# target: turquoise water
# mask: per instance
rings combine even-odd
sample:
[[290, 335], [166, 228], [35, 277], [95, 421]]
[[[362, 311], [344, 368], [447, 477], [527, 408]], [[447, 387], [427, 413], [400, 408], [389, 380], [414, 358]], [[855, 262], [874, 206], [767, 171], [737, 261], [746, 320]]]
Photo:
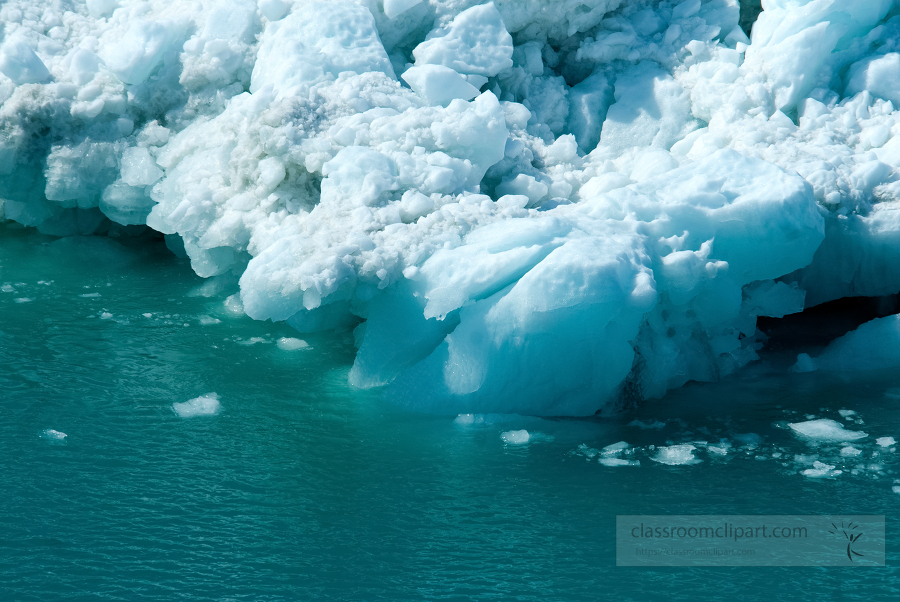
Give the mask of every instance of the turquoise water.
[[[888, 600], [900, 597], [896, 516], [900, 496], [891, 490], [900, 472], [894, 452], [878, 450], [873, 437], [900, 436], [900, 398], [891, 397], [900, 377], [878, 372], [853, 379], [823, 375], [772, 375], [775, 360], [757, 363], [737, 377], [712, 385], [690, 385], [660, 400], [618, 415], [577, 420], [489, 417], [479, 424], [461, 425], [452, 416], [425, 416], [401, 412], [376, 393], [353, 390], [345, 381], [355, 353], [351, 334], [303, 335], [310, 347], [286, 352], [274, 343], [280, 337], [301, 337], [284, 325], [256, 322], [230, 312], [223, 301], [236, 289], [211, 290], [156, 239], [54, 239], [23, 229], [0, 225], [0, 477], [0, 600], [470, 600], [628, 600], [781, 599]], [[889, 567], [865, 569], [768, 568], [616, 569], [614, 516], [639, 513], [796, 514], [887, 514]], [[866, 467], [851, 475], [853, 465], [827, 445], [814, 449], [792, 436], [784, 423], [810, 416], [840, 419], [838, 409], [854, 409], [870, 436], [865, 445]], [[722, 459], [698, 449], [699, 464], [672, 467], [653, 461], [652, 446], [748, 434], [759, 434], [759, 443], [739, 446]], [[640, 467], [610, 468], [599, 464], [589, 451], [622, 440], [632, 444]], [[214, 416], [178, 417], [171, 405], [214, 391], [220, 396], [221, 410]], [[813, 455], [847, 470], [832, 479], [807, 479], [794, 455]], [[526, 428], [534, 438], [526, 445], [506, 445], [501, 433]], [[661, 428], [629, 426], [636, 419]], [[47, 429], [67, 434], [54, 439]]]

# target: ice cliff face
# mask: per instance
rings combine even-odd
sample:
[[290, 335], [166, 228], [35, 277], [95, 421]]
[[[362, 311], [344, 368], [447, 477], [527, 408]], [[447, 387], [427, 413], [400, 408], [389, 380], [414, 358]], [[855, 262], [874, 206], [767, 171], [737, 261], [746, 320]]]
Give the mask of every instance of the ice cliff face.
[[238, 274], [245, 313], [256, 319], [285, 320], [300, 331], [324, 330], [365, 320], [355, 331], [359, 352], [349, 378], [359, 387], [385, 386], [391, 398], [415, 410], [581, 414], [633, 397], [657, 397], [689, 380], [713, 380], [757, 358], [756, 316], [779, 316], [837, 297], [900, 292], [900, 92], [900, 6], [889, 0], [767, 0], [748, 40], [737, 0], [564, 0], [501, 0], [485, 4], [467, 0], [279, 0], [200, 2], [98, 0], [37, 3], [12, 0], [0, 7], [3, 34], [0, 61], [0, 215], [48, 233], [128, 235], [145, 226], [160, 231], [201, 277]]

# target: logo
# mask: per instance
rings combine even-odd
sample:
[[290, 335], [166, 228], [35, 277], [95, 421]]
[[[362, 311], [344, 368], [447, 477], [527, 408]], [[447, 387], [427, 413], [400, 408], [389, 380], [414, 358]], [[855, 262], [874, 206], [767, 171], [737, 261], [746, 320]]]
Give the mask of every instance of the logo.
[[846, 552], [847, 557], [853, 562], [854, 556], [863, 557], [864, 555], [853, 550], [853, 546], [864, 533], [858, 531], [859, 525], [855, 524], [851, 521], [845, 526], [842, 520], [839, 528], [833, 521], [831, 524], [834, 530], [829, 530], [829, 532], [847, 541]]

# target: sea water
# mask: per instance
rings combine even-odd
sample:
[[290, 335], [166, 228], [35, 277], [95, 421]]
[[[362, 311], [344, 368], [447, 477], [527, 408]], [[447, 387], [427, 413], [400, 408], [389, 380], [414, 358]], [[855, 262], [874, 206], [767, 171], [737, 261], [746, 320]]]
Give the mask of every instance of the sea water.
[[[690, 385], [635, 408], [587, 419], [548, 419], [503, 415], [423, 415], [400, 410], [376, 390], [360, 391], [347, 384], [355, 352], [351, 332], [300, 335], [282, 323], [256, 322], [241, 314], [228, 279], [209, 286], [154, 238], [57, 238], [6, 224], [0, 231], [0, 600], [313, 600], [692, 600], [779, 597], [795, 591], [807, 599], [880, 600], [898, 596], [897, 494], [900, 449], [885, 437], [900, 438], [900, 377], [885, 371], [856, 376], [789, 373], [785, 358], [765, 357], [722, 383]], [[887, 518], [887, 567], [870, 569], [764, 568], [616, 568], [614, 535], [616, 514], [884, 514]], [[789, 425], [827, 419], [867, 436], [847, 444], [805, 437]]]

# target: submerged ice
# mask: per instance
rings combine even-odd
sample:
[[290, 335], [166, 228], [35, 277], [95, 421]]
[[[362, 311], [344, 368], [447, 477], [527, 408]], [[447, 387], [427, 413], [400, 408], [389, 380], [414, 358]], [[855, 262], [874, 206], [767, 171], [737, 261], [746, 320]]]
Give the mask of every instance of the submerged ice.
[[[766, 0], [749, 38], [739, 26], [742, 8], [737, 0], [592, 0], [492, 2], [435, 0], [260, 0], [185, 2], [101, 0], [41, 3], [11, 0], [0, 7], [0, 216], [53, 235], [104, 234], [123, 237], [151, 227], [204, 278], [239, 278], [240, 293], [226, 300], [228, 311], [261, 320], [285, 321], [301, 332], [353, 327], [358, 353], [349, 378], [358, 387], [385, 387], [390, 398], [414, 410], [583, 415], [632, 397], [656, 397], [691, 380], [711, 382], [758, 357], [757, 316], [780, 317], [838, 297], [900, 292], [900, 111], [900, 7], [890, 0]], [[850, 369], [878, 354], [884, 367], [898, 362], [879, 351], [897, 339], [895, 320], [886, 318], [836, 342], [817, 358], [804, 357], [797, 370]], [[663, 463], [689, 463], [693, 450], [673, 445], [652, 458]], [[283, 338], [277, 345], [286, 352], [306, 347], [301, 339]]]

